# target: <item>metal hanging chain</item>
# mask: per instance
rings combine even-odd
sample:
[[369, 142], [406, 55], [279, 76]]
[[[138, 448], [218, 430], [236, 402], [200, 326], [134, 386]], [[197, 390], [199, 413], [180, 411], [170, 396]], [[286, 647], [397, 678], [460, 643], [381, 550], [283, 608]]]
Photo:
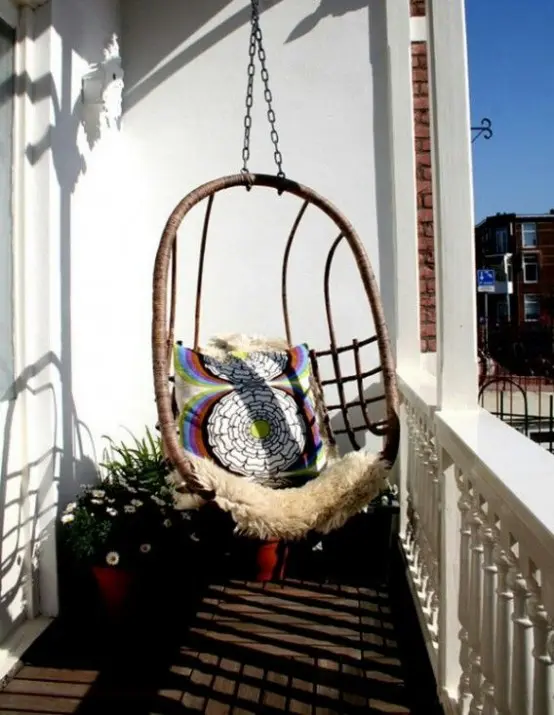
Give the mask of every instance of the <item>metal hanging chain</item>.
[[250, 141], [252, 122], [252, 109], [254, 101], [253, 91], [256, 68], [255, 63], [256, 51], [261, 67], [261, 75], [264, 86], [264, 96], [267, 106], [267, 117], [271, 128], [270, 136], [274, 149], [274, 158], [277, 169], [277, 177], [286, 178], [282, 167], [283, 159], [279, 146], [279, 137], [276, 127], [276, 118], [273, 106], [273, 97], [269, 85], [269, 76], [266, 64], [266, 54], [263, 45], [263, 39], [259, 21], [259, 0], [251, 0], [251, 30], [249, 48], [249, 57], [246, 102], [246, 111], [244, 119], [244, 140], [242, 153], [243, 163], [242, 172], [249, 173], [248, 162], [250, 158]]

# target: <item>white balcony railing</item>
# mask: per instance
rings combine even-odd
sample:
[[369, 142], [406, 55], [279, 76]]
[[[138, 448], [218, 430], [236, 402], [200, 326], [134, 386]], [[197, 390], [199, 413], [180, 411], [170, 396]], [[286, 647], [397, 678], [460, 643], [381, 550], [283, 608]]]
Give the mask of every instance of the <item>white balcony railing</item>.
[[399, 376], [403, 402], [403, 439], [400, 473], [402, 514], [401, 535], [410, 582], [445, 711], [462, 715], [554, 715], [553, 629], [554, 599], [554, 456], [483, 410], [436, 411], [435, 378], [421, 371]]

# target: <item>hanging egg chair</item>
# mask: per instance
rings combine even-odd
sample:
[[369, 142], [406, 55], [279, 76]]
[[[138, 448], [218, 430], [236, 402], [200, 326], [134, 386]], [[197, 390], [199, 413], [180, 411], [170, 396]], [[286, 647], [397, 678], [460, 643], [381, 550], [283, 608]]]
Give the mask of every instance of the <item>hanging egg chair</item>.
[[[327, 534], [365, 508], [387, 486], [389, 472], [397, 457], [399, 442], [398, 397], [395, 369], [382, 304], [372, 268], [362, 242], [350, 222], [328, 201], [310, 188], [288, 179], [283, 172], [256, 0], [252, 0], [252, 23], [242, 172], [213, 180], [191, 191], [176, 207], [168, 219], [159, 244], [154, 266], [152, 338], [154, 385], [162, 441], [172, 472], [170, 479], [177, 509], [193, 509], [211, 502], [232, 516], [237, 532], [254, 538], [294, 540], [313, 532]], [[237, 335], [215, 337], [202, 349], [199, 344], [203, 270], [212, 210], [219, 194], [246, 189], [252, 193], [267, 190], [296, 197], [300, 208], [285, 243], [281, 282], [285, 338], [266, 340]], [[307, 210], [323, 212], [335, 227], [324, 271], [324, 308], [329, 334], [329, 346], [321, 349], [292, 341], [288, 305], [288, 275], [290, 250]], [[354, 256], [376, 332], [365, 339], [338, 346], [329, 292], [331, 269], [338, 246], [345, 242]], [[177, 293], [177, 232], [189, 212], [199, 204], [206, 204], [199, 257], [193, 348], [175, 341]], [[277, 171], [276, 175], [250, 173], [248, 167], [255, 56], [260, 60]], [[361, 449], [357, 435], [368, 431], [384, 440], [381, 451], [375, 455]], [[380, 363], [363, 370], [361, 349], [375, 343]], [[366, 381], [381, 376], [382, 394], [367, 398]], [[335, 438], [340, 434], [347, 435], [353, 450], [340, 457]], [[336, 386], [338, 403], [325, 405], [325, 387]], [[354, 374], [343, 374], [340, 357], [353, 356]], [[332, 377], [322, 380], [321, 360], [332, 362]], [[347, 399], [347, 383], [356, 385], [356, 399]], [[332, 417], [340, 414], [342, 427], [332, 430]], [[384, 406], [379, 420], [373, 416], [377, 404]], [[354, 413], [362, 414], [362, 424], [354, 424]]]

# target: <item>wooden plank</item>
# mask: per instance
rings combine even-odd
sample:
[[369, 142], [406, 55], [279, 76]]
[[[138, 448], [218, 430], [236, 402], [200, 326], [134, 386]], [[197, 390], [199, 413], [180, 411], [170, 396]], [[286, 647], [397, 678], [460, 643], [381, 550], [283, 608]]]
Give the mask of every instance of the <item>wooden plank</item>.
[[201, 712], [205, 712], [207, 701], [207, 695], [211, 689], [214, 678], [213, 671], [213, 666], [217, 665], [217, 656], [210, 654], [200, 653], [197, 658], [197, 665], [191, 674], [188, 686], [182, 698], [182, 704], [187, 708]]
[[245, 665], [241, 674], [242, 678], [237, 691], [237, 706], [234, 713], [241, 711], [245, 713], [257, 712], [262, 693], [261, 688], [264, 676], [264, 671], [260, 668], [250, 665]]
[[98, 671], [92, 670], [69, 669], [38, 667], [28, 665], [24, 665], [17, 673], [17, 677], [29, 680], [50, 680], [59, 682], [76, 683], [92, 683], [99, 675]]
[[221, 626], [222, 630], [253, 633], [272, 635], [281, 639], [294, 635], [303, 638], [307, 641], [322, 645], [326, 643], [337, 644], [341, 641], [360, 641], [360, 629], [351, 625], [336, 625], [316, 623], [309, 621], [287, 617], [268, 618], [257, 620], [235, 618], [217, 619], [204, 630], [211, 632]]
[[290, 679], [288, 708], [290, 713], [295, 713], [299, 715], [312, 715], [312, 706], [315, 689], [313, 673], [316, 666], [316, 660], [312, 658], [303, 658], [294, 660], [295, 671]]
[[280, 711], [286, 711], [287, 698], [286, 693], [289, 681], [289, 677], [286, 673], [268, 671], [263, 686], [264, 691], [262, 701], [263, 706], [274, 708]]
[[[257, 596], [242, 596], [239, 601], [222, 601], [217, 605], [216, 613], [228, 612], [249, 613], [282, 612], [299, 612], [303, 614], [336, 619], [359, 619], [360, 607], [359, 601], [352, 599], [335, 599], [323, 603], [315, 599], [310, 599], [306, 603], [289, 599], [267, 596], [262, 599]], [[373, 610], [378, 614], [379, 610], [376, 606]]]
[[63, 698], [47, 696], [38, 696], [15, 693], [0, 692], [0, 713], [15, 711], [24, 711], [36, 713], [41, 710], [53, 714], [65, 714], [76, 713], [82, 701], [77, 698]]
[[406, 706], [377, 699], [369, 699], [369, 707], [372, 713], [393, 713], [396, 715], [410, 715], [410, 710]]
[[366, 695], [366, 688], [364, 668], [361, 664], [355, 665], [349, 662], [340, 662], [340, 672], [341, 692], [344, 712], [348, 712], [352, 708], [367, 708], [368, 703], [368, 699]]
[[61, 682], [52, 680], [29, 680], [21, 677], [17, 677], [6, 684], [2, 692], [7, 693], [17, 693], [42, 696], [83, 698], [91, 688], [91, 684]]
[[340, 664], [337, 659], [322, 658], [317, 660], [318, 678], [319, 681], [315, 688], [316, 700], [314, 711], [314, 715], [331, 715], [331, 713], [336, 713], [342, 715], [341, 698], [341, 692], [337, 685], [337, 678], [332, 676], [337, 676], [339, 672]]
[[322, 655], [330, 650], [337, 654], [345, 655], [355, 658], [361, 657], [360, 647], [356, 647], [356, 640], [350, 645], [339, 645], [331, 640], [324, 640], [293, 634], [266, 630], [262, 633], [244, 632], [239, 631], [227, 633], [222, 631], [217, 632], [207, 629], [193, 627], [191, 633], [204, 638], [208, 638], [214, 642], [239, 644], [252, 650], [257, 650], [276, 655], [291, 656], [298, 655], [321, 652]]

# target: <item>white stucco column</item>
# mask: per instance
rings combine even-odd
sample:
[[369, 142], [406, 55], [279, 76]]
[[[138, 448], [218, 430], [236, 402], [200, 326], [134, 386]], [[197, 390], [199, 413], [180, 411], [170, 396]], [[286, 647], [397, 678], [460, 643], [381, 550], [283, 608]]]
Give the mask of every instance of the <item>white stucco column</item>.
[[440, 409], [460, 409], [477, 407], [478, 373], [477, 369], [474, 220], [467, 53], [464, 0], [428, 0], [427, 13], [429, 24], [429, 47], [434, 205], [438, 343], [437, 352], [438, 405]]

